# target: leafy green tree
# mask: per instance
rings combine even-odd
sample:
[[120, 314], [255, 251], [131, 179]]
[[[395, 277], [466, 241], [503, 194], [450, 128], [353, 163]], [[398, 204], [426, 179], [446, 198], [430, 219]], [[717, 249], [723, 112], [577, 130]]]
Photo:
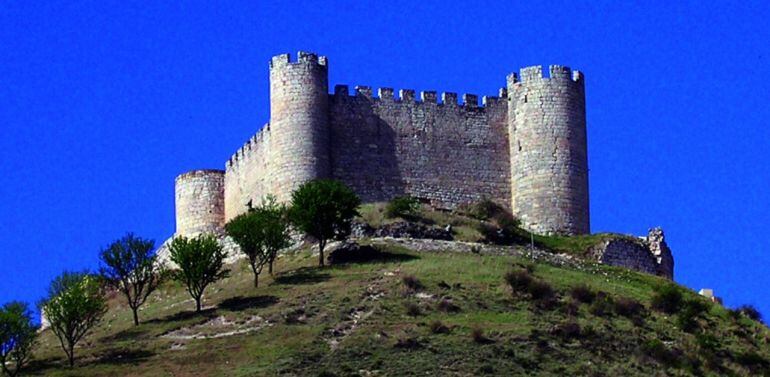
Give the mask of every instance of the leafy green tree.
[[157, 261], [157, 256], [154, 252], [154, 240], [146, 240], [129, 233], [122, 238], [115, 241], [99, 253], [103, 265], [100, 269], [100, 274], [107, 283], [124, 294], [133, 313], [134, 324], [139, 325], [138, 312], [139, 307], [144, 304], [147, 298], [158, 286], [161, 280], [160, 266]]
[[5, 374], [12, 377], [16, 376], [25, 365], [31, 354], [31, 350], [35, 343], [37, 336], [37, 326], [33, 324], [32, 313], [27, 304], [22, 302], [11, 302], [4, 305], [0, 310], [0, 366]]
[[289, 229], [285, 214], [285, 207], [276, 203], [275, 197], [269, 195], [265, 198], [260, 206], [236, 217], [226, 224], [225, 228], [228, 234], [240, 247], [242, 252], [247, 255], [251, 267], [254, 274], [254, 286], [258, 288], [258, 278], [263, 268], [267, 263], [269, 272], [272, 275], [274, 261], [279, 250], [289, 246]]
[[171, 261], [177, 264], [179, 269], [172, 272], [174, 279], [179, 281], [186, 285], [188, 292], [196, 302], [196, 312], [201, 312], [201, 299], [205, 289], [208, 285], [228, 276], [230, 271], [223, 269], [226, 253], [213, 235], [202, 234], [194, 238], [176, 237], [169, 246]]
[[74, 366], [74, 347], [99, 321], [107, 310], [106, 303], [98, 277], [84, 272], [65, 272], [51, 282], [47, 299], [43, 304], [43, 313], [48, 320], [52, 330], [57, 337], [68, 359], [70, 367]]
[[350, 233], [352, 219], [358, 214], [357, 208], [360, 204], [360, 200], [354, 192], [341, 182], [334, 180], [314, 180], [301, 185], [297, 190], [293, 192], [289, 216], [293, 224], [302, 231], [318, 240], [319, 244], [319, 265], [324, 267], [324, 249], [329, 239], [345, 239]]

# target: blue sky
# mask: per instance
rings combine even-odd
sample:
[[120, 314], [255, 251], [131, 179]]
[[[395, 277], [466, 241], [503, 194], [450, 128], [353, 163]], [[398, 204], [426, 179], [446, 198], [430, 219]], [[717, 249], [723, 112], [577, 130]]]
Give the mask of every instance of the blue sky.
[[770, 286], [768, 244], [770, 149], [770, 6], [765, 2], [470, 2], [390, 1], [368, 2], [291, 2], [292, 6], [259, 1], [212, 6], [212, 2], [146, 2], [140, 6], [114, 2], [57, 2], [6, 2], [0, 6], [0, 270], [0, 303], [15, 299], [33, 302], [42, 296], [50, 279], [65, 269], [96, 268], [98, 250], [129, 230], [161, 242], [174, 231], [173, 177], [195, 168], [222, 168], [230, 155], [268, 119], [268, 63], [270, 56], [304, 49], [329, 56], [330, 83], [493, 95], [505, 84], [505, 75], [527, 65], [563, 64], [586, 72], [592, 230], [644, 234], [651, 226], [663, 226], [676, 260], [676, 280], [692, 288], [711, 287], [731, 306], [749, 302], [770, 317]]

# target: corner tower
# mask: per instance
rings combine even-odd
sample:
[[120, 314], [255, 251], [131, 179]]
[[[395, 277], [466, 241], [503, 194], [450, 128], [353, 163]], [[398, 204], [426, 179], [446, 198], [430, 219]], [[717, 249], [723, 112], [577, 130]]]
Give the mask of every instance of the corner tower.
[[270, 186], [268, 192], [273, 193], [281, 202], [290, 199], [292, 193], [300, 184], [313, 179], [328, 178], [330, 173], [329, 127], [328, 112], [328, 70], [326, 57], [299, 51], [296, 63], [291, 61], [289, 54], [278, 55], [272, 58], [270, 64], [270, 122], [271, 144], [269, 176]]
[[176, 235], [190, 236], [205, 232], [214, 232], [222, 228], [225, 222], [224, 205], [224, 171], [218, 170], [195, 170], [179, 175], [175, 181]]
[[508, 76], [508, 118], [511, 164], [512, 212], [521, 219], [523, 225], [536, 233], [547, 234], [590, 234], [586, 125], [584, 82], [582, 73], [563, 66], [550, 66], [550, 78], [543, 77], [542, 66], [523, 68], [520, 77], [513, 73]]

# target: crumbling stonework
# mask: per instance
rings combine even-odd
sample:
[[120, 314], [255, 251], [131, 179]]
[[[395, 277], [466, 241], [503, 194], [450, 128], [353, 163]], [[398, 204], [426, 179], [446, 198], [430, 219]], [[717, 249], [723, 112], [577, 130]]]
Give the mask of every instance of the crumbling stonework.
[[672, 280], [674, 263], [672, 254], [665, 242], [662, 228], [652, 228], [646, 238], [634, 238], [626, 236], [610, 237], [593, 249], [593, 254], [597, 261], [604, 264], [623, 267], [646, 273], [665, 277]]
[[[286, 201], [297, 186], [311, 179], [330, 178], [341, 180], [355, 190], [364, 201], [383, 201], [405, 193], [448, 210], [486, 197], [505, 205], [521, 218], [523, 225], [538, 233], [579, 234], [590, 232], [589, 221], [584, 86], [582, 73], [560, 66], [550, 66], [550, 77], [544, 77], [541, 67], [530, 67], [508, 77], [507, 88], [501, 88], [497, 96], [484, 96], [480, 104], [476, 95], [464, 94], [460, 104], [456, 93], [424, 91], [417, 98], [414, 90], [381, 88], [374, 94], [370, 87], [357, 86], [353, 95], [345, 85], [336, 86], [333, 94], [328, 92], [328, 60], [322, 56], [300, 52], [295, 62], [287, 54], [275, 56], [270, 63], [270, 121], [227, 161], [224, 177], [224, 195], [210, 198], [223, 201], [224, 214], [222, 223], [258, 204], [266, 194], [273, 194], [281, 201]], [[189, 211], [176, 216], [178, 224], [211, 222], [210, 218], [186, 218], [203, 215]]]

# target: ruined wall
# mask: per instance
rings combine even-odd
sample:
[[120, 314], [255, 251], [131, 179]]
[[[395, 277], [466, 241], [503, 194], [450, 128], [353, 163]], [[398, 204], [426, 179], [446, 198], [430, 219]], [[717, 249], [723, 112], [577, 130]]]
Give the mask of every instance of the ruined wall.
[[195, 170], [183, 174], [177, 177], [175, 181], [176, 234], [187, 236], [202, 232], [211, 232], [222, 228], [225, 219], [224, 196], [224, 178], [225, 172], [220, 170]]
[[254, 206], [258, 205], [265, 194], [270, 193], [269, 170], [269, 158], [271, 154], [270, 145], [271, 130], [267, 123], [239, 149], [226, 163], [225, 178], [224, 204], [226, 221], [246, 211], [250, 205]]
[[523, 225], [538, 233], [577, 234], [590, 233], [585, 102], [583, 76], [579, 71], [572, 72], [568, 67], [550, 66], [550, 78], [543, 77], [542, 66], [521, 69], [521, 79], [515, 73], [508, 76], [509, 109], [512, 200], [512, 210], [522, 221]]
[[356, 87], [355, 94], [349, 95], [347, 86], [339, 85], [330, 99], [331, 150], [332, 176], [353, 188], [365, 202], [388, 200], [397, 195], [410, 194], [443, 207], [452, 208], [459, 204], [476, 200], [485, 195], [505, 205], [510, 201], [510, 171], [506, 122], [507, 108], [505, 101], [494, 97], [484, 97], [483, 106], [479, 106], [476, 95], [464, 95], [462, 104], [457, 104], [457, 95], [453, 93], [442, 93], [442, 102], [438, 104], [436, 92], [422, 91], [418, 101], [413, 90], [402, 90], [396, 99], [392, 88], [380, 88], [376, 98], [369, 87]]
[[605, 241], [597, 250], [597, 260], [601, 263], [613, 266], [623, 267], [650, 274], [656, 275], [658, 271], [658, 266], [655, 259], [648, 249], [640, 241], [622, 238], [615, 238]]

